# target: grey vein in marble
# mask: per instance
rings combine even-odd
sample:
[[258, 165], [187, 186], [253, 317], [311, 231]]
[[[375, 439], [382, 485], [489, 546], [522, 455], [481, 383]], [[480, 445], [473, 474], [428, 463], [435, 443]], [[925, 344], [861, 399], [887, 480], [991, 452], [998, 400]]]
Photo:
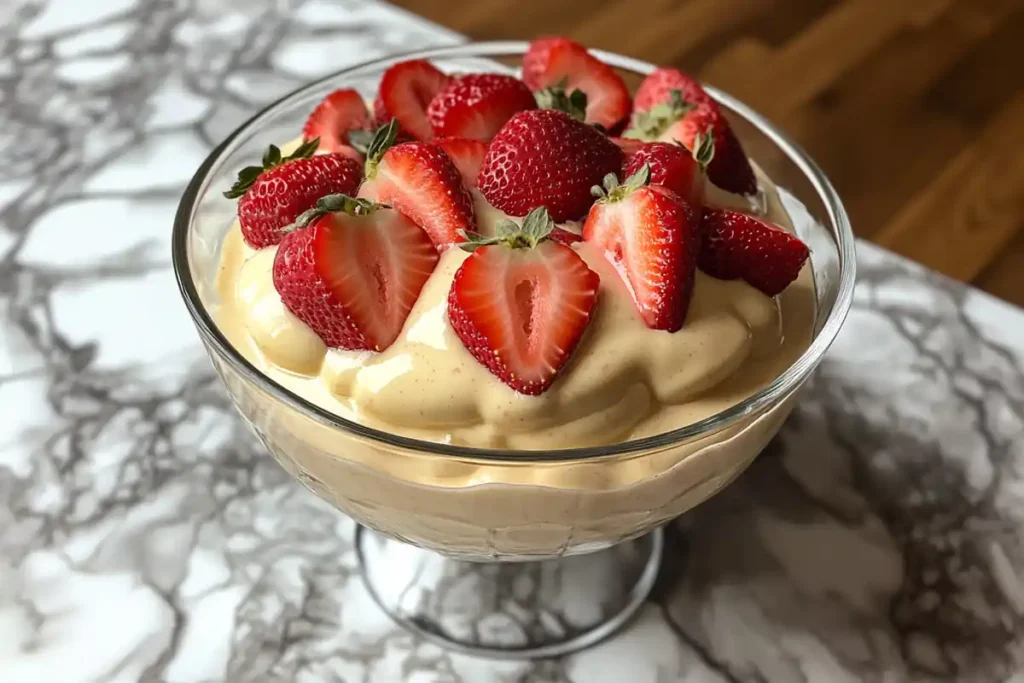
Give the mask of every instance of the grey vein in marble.
[[353, 0], [287, 1], [53, 0], [14, 3], [0, 32], [0, 304], [0, 680], [4, 683], [337, 681], [371, 683], [769, 681], [1007, 681], [1021, 666], [1024, 623], [1024, 314], [865, 245], [861, 251], [862, 283], [847, 327], [774, 446], [736, 484], [674, 526], [669, 559], [658, 594], [628, 630], [596, 649], [556, 661], [499, 664], [448, 654], [399, 630], [371, 603], [356, 573], [351, 523], [286, 477], [238, 421], [199, 349], [172, 282], [167, 254], [171, 219], [180, 190], [212, 145], [261, 106], [305, 81], [361, 59], [457, 38], [383, 5]]

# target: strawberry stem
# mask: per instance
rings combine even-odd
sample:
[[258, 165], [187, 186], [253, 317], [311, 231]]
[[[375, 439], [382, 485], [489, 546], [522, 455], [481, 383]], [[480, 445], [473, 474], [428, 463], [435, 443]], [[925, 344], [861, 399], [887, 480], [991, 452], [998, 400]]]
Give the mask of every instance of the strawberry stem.
[[521, 225], [509, 218], [505, 218], [498, 221], [495, 226], [496, 235], [492, 237], [485, 237], [475, 233], [471, 234], [464, 231], [459, 232], [465, 241], [458, 246], [467, 251], [472, 251], [480, 247], [498, 244], [503, 244], [511, 248], [531, 249], [548, 239], [555, 226], [545, 206], [541, 206], [532, 210], [522, 221]]
[[[693, 157], [700, 167], [702, 171], [706, 173], [709, 165], [714, 158], [715, 150], [713, 132], [710, 128], [703, 133], [698, 132], [694, 137], [692, 153]], [[681, 145], [680, 141], [675, 141]]]
[[235, 199], [243, 196], [263, 172], [291, 161], [312, 157], [319, 145], [320, 137], [304, 141], [290, 155], [282, 157], [281, 150], [275, 145], [271, 144], [264, 153], [260, 166], [251, 166], [245, 167], [239, 171], [236, 181], [229, 190], [222, 193], [227, 199]]
[[331, 194], [320, 198], [314, 207], [300, 214], [292, 225], [284, 228], [284, 232], [289, 232], [306, 227], [316, 219], [329, 213], [345, 213], [354, 217], [370, 215], [381, 209], [391, 208], [390, 205], [377, 202], [363, 198], [355, 198], [342, 194]]
[[367, 179], [371, 179], [375, 177], [378, 164], [386, 151], [396, 142], [399, 126], [396, 118], [391, 121], [377, 129], [373, 137], [366, 150], [366, 154], [365, 175]]
[[658, 138], [674, 123], [696, 106], [684, 100], [682, 90], [670, 90], [670, 100], [656, 105], [649, 110], [635, 113], [631, 122], [630, 128], [623, 133], [623, 137], [650, 141]]
[[603, 180], [603, 187], [595, 184], [591, 189], [591, 194], [598, 198], [597, 201], [603, 203], [609, 203], [621, 201], [637, 190], [647, 185], [650, 180], [650, 166], [647, 162], [626, 179], [621, 185], [615, 173], [608, 173]]
[[582, 90], [573, 89], [571, 93], [567, 93], [568, 85], [568, 78], [564, 77], [557, 84], [535, 91], [534, 96], [539, 108], [557, 110], [566, 113], [576, 120], [584, 121], [586, 116], [587, 96]]

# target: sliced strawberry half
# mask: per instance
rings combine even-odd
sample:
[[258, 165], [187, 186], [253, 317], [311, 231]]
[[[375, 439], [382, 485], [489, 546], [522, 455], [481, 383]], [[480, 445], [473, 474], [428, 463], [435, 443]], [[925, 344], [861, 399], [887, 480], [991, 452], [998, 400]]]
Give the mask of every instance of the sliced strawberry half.
[[367, 154], [366, 180], [359, 190], [359, 196], [392, 205], [425, 230], [438, 249], [442, 250], [460, 240], [460, 233], [474, 230], [474, 208], [471, 196], [464, 185], [460, 171], [446, 153], [433, 144], [422, 142], [408, 142], [393, 146], [398, 126], [394, 121], [378, 130]]
[[419, 140], [430, 140], [434, 135], [426, 114], [427, 108], [435, 96], [450, 83], [451, 78], [425, 60], [410, 60], [395, 64], [385, 71], [381, 79], [378, 96], [374, 105], [374, 112], [377, 124], [382, 125], [393, 119], [397, 119], [402, 131]]
[[708, 178], [718, 187], [737, 194], [754, 194], [757, 190], [757, 182], [748, 158], [716, 101], [709, 97], [696, 103], [685, 100], [685, 93], [673, 89], [670, 102], [658, 104], [648, 111], [635, 113], [631, 127], [624, 135], [631, 138], [669, 142], [678, 141], [692, 151], [700, 135], [711, 136], [714, 143], [714, 157], [708, 166]]
[[681, 71], [671, 68], [658, 68], [646, 77], [636, 91], [633, 103], [633, 112], [648, 111], [657, 105], [669, 103], [673, 100], [673, 91], [679, 91], [685, 101], [695, 104], [711, 99], [697, 79]]
[[303, 128], [303, 137], [307, 140], [320, 138], [319, 152], [340, 152], [358, 161], [362, 162], [362, 154], [350, 144], [349, 134], [354, 131], [368, 131], [372, 126], [371, 116], [361, 95], [353, 89], [340, 89], [331, 93], [312, 111]]
[[330, 195], [321, 199], [315, 208], [301, 218], [296, 228], [282, 239], [274, 260], [273, 282], [285, 306], [316, 333], [329, 348], [382, 351], [392, 344], [398, 336], [423, 286], [433, 271], [438, 259], [438, 254], [427, 234], [400, 212], [371, 202], [340, 195]]
[[808, 246], [786, 230], [750, 215], [730, 210], [705, 209], [703, 217], [703, 240], [698, 262], [699, 268], [707, 274], [720, 279], [742, 279], [768, 296], [776, 296], [796, 279], [809, 256]]
[[476, 188], [480, 168], [487, 151], [487, 144], [481, 140], [453, 137], [436, 139], [431, 143], [443, 150], [457, 167], [462, 177], [464, 186], [468, 189]]
[[570, 247], [547, 239], [555, 225], [542, 207], [530, 213], [519, 227], [510, 221], [499, 224], [497, 237], [474, 239], [466, 246], [474, 251], [463, 263], [454, 276], [448, 299], [448, 316], [453, 330], [473, 357], [513, 390], [528, 395], [540, 395], [550, 386], [577, 346], [589, 322], [595, 305], [600, 279]]
[[581, 45], [565, 37], [552, 37], [533, 41], [523, 59], [523, 80], [533, 91], [555, 88], [568, 93], [578, 89], [586, 95], [585, 122], [602, 126], [606, 130], [613, 130], [629, 116], [631, 104], [629, 90], [622, 79], [613, 68], [594, 57]]
[[714, 155], [713, 139], [709, 136], [702, 136], [694, 140], [695, 152], [691, 152], [680, 144], [661, 142], [643, 143], [640, 148], [626, 158], [622, 172], [623, 177], [632, 176], [646, 164], [650, 168], [650, 184], [664, 186], [695, 206], [702, 206], [706, 179], [706, 170]]
[[530, 89], [519, 79], [507, 75], [488, 73], [462, 75], [455, 78], [434, 97], [427, 108], [426, 114], [436, 137], [463, 137], [489, 141], [511, 116], [520, 111], [536, 108], [536, 102]]
[[362, 165], [341, 153], [320, 154], [313, 156], [320, 141], [315, 138], [300, 145], [291, 155], [283, 156], [279, 148], [273, 145], [269, 146], [260, 165], [243, 168], [239, 173], [236, 183], [223, 195], [230, 199], [239, 198], [237, 210], [241, 231], [246, 242], [252, 247], [257, 249], [278, 244], [284, 235], [283, 229], [292, 224], [300, 214], [313, 207], [321, 196], [334, 193], [355, 194], [363, 176]]
[[647, 185], [649, 169], [645, 166], [620, 186], [614, 176], [607, 177], [601, 197], [592, 208], [584, 225], [583, 238], [601, 248], [606, 258], [617, 271], [632, 296], [638, 312], [648, 327], [673, 332], [681, 328], [685, 320], [693, 290], [697, 257], [700, 243], [700, 209], [664, 187]]

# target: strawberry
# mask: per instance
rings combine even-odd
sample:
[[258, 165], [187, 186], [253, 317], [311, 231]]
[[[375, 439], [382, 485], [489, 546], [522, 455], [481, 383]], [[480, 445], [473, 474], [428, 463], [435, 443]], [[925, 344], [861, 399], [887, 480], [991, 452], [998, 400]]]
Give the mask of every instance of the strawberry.
[[629, 155], [637, 151], [646, 144], [643, 140], [620, 137], [612, 137], [609, 139], [622, 150], [624, 154]]
[[454, 79], [432, 99], [425, 113], [436, 137], [464, 137], [489, 141], [511, 116], [520, 111], [536, 108], [536, 102], [529, 88], [520, 80], [511, 76], [489, 73], [463, 75]]
[[809, 254], [808, 246], [786, 230], [749, 215], [731, 210], [705, 209], [702, 222], [703, 240], [697, 266], [707, 274], [720, 279], [742, 279], [768, 296], [776, 296], [796, 279]]
[[307, 140], [320, 138], [319, 152], [340, 152], [360, 162], [363, 156], [350, 144], [349, 135], [351, 131], [366, 131], [371, 125], [371, 117], [361, 95], [353, 89], [340, 89], [329, 94], [311, 113], [303, 128], [303, 138]]
[[450, 83], [451, 78], [425, 60], [409, 60], [395, 64], [385, 71], [381, 79], [378, 96], [374, 104], [374, 113], [377, 125], [387, 124], [392, 118], [397, 119], [402, 131], [420, 140], [429, 140], [434, 136], [426, 114], [426, 109], [435, 96]]
[[711, 99], [697, 80], [691, 76], [675, 69], [669, 68], [657, 68], [644, 79], [637, 90], [634, 98], [633, 107], [634, 112], [648, 111], [657, 105], [671, 102], [673, 98], [672, 91], [679, 91], [685, 101], [695, 104]]
[[571, 231], [561, 227], [555, 226], [549, 235], [549, 239], [570, 246], [575, 243], [583, 241], [582, 235], [576, 232]]
[[635, 152], [627, 157], [623, 166], [622, 177], [630, 177], [646, 164], [650, 169], [650, 184], [666, 187], [695, 206], [703, 206], [703, 201], [706, 169], [714, 154], [713, 139], [698, 134], [699, 138], [694, 141], [696, 151], [692, 153], [681, 145], [662, 142], [645, 143]]
[[757, 190], [756, 179], [742, 146], [729, 125], [717, 102], [709, 97], [696, 103], [685, 101], [682, 91], [673, 89], [670, 102], [658, 104], [648, 111], [634, 114], [631, 128], [623, 135], [646, 140], [677, 141], [693, 151], [698, 134], [711, 135], [714, 142], [714, 156], [708, 167], [708, 177], [714, 184], [727, 191], [739, 194], [754, 194]]
[[602, 249], [606, 258], [616, 269], [633, 298], [639, 314], [649, 328], [674, 332], [681, 328], [685, 320], [694, 285], [696, 263], [700, 241], [700, 209], [664, 187], [648, 185], [649, 168], [645, 165], [621, 186], [613, 174], [605, 178], [605, 188], [595, 187], [595, 193], [601, 196], [589, 213], [583, 231], [584, 239]]
[[547, 239], [555, 226], [542, 206], [531, 212], [519, 226], [508, 220], [498, 223], [496, 236], [491, 238], [474, 237], [464, 246], [473, 251], [454, 275], [448, 299], [448, 317], [452, 327], [472, 356], [512, 389], [523, 394], [540, 395], [550, 386], [578, 344], [589, 322], [596, 300], [600, 279], [570, 247]]
[[355, 350], [383, 351], [394, 342], [438, 260], [438, 255], [426, 233], [401, 213], [376, 203], [341, 195], [327, 195], [299, 219], [296, 229], [285, 235], [280, 244], [273, 264], [273, 282], [285, 306], [316, 333], [328, 347]]
[[320, 197], [334, 193], [355, 193], [363, 176], [360, 164], [340, 152], [313, 156], [320, 141], [316, 138], [305, 142], [290, 155], [283, 158], [279, 148], [271, 144], [263, 157], [262, 165], [243, 168], [239, 173], [236, 183], [223, 195], [230, 199], [239, 198], [237, 211], [242, 234], [249, 245], [257, 249], [277, 244], [283, 236], [282, 229], [294, 222], [300, 214], [314, 206]]
[[457, 167], [462, 177], [464, 186], [468, 189], [476, 188], [479, 170], [487, 151], [487, 144], [479, 140], [453, 137], [436, 139], [431, 143], [443, 150]]
[[366, 180], [359, 191], [360, 196], [392, 205], [425, 230], [439, 251], [459, 240], [459, 231], [471, 231], [474, 225], [474, 206], [468, 190], [464, 187], [460, 171], [444, 151], [430, 143], [410, 142], [393, 145], [398, 128], [397, 123], [394, 121], [378, 130], [367, 152]]
[[552, 110], [530, 110], [514, 115], [492, 140], [480, 170], [477, 187], [493, 206], [511, 215], [522, 216], [543, 205], [556, 222], [578, 219], [585, 215], [594, 200], [589, 189], [607, 174], [616, 172], [621, 168], [622, 152], [610, 139], [592, 127], [575, 120], [563, 112]]
[[554, 37], [532, 41], [523, 59], [523, 80], [532, 90], [554, 89], [561, 92], [582, 91], [587, 97], [585, 122], [602, 126], [606, 130], [611, 130], [628, 117], [630, 110], [630, 96], [628, 88], [614, 69], [590, 54], [582, 45], [563, 37]]

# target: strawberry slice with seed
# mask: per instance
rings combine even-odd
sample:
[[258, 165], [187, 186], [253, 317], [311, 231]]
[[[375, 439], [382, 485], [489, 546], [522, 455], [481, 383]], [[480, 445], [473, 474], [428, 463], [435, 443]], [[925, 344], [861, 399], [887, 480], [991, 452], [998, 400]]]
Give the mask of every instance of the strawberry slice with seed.
[[707, 274], [720, 279], [742, 279], [768, 296], [778, 295], [795, 280], [809, 256], [808, 246], [786, 230], [750, 215], [731, 210], [705, 209], [702, 224], [703, 240], [698, 262], [699, 268]]
[[584, 239], [601, 248], [605, 257], [618, 273], [633, 299], [640, 316], [649, 328], [674, 332], [682, 328], [692, 296], [700, 238], [700, 209], [664, 187], [648, 185], [650, 168], [645, 165], [621, 185], [613, 174], [605, 179], [604, 188], [595, 187], [595, 193], [600, 196], [588, 215], [583, 231]]
[[718, 103], [708, 96], [697, 102], [685, 100], [686, 94], [678, 89], [670, 92], [671, 101], [656, 105], [648, 111], [634, 114], [630, 130], [625, 131], [624, 136], [638, 139], [671, 142], [677, 141], [692, 151], [696, 149], [699, 136], [710, 136], [714, 143], [714, 157], [708, 165], [708, 178], [718, 187], [737, 194], [754, 194], [757, 190], [756, 178], [742, 145], [732, 130]]
[[377, 125], [383, 125], [396, 118], [402, 131], [419, 140], [430, 140], [434, 135], [426, 114], [427, 107], [437, 94], [449, 84], [451, 78], [425, 60], [408, 60], [392, 65], [382, 76], [374, 109]]
[[342, 195], [328, 195], [299, 219], [295, 229], [282, 238], [273, 265], [273, 282], [285, 306], [316, 333], [328, 347], [355, 350], [382, 351], [392, 344], [398, 336], [422, 288], [436, 266], [438, 255], [427, 234], [401, 213], [379, 204]]
[[552, 37], [533, 41], [523, 59], [523, 80], [534, 91], [553, 88], [570, 94], [577, 89], [586, 95], [585, 122], [602, 126], [606, 130], [613, 130], [629, 116], [631, 104], [629, 90], [622, 79], [613, 68], [593, 56], [581, 45], [565, 37]]
[[465, 138], [452, 137], [435, 139], [432, 143], [444, 151], [452, 161], [458, 169], [462, 177], [464, 186], [468, 189], [476, 188], [480, 169], [488, 147], [486, 143], [480, 140]]
[[434, 97], [427, 108], [426, 114], [435, 137], [461, 137], [482, 140], [490, 140], [511, 116], [520, 111], [536, 108], [536, 103], [530, 89], [520, 80], [511, 76], [491, 73], [461, 75], [455, 78]]
[[460, 171], [444, 151], [430, 143], [410, 142], [394, 145], [398, 125], [393, 121], [379, 129], [368, 151], [366, 166], [366, 180], [359, 190], [359, 196], [392, 205], [425, 230], [440, 251], [460, 240], [460, 232], [474, 230], [474, 208], [471, 196], [464, 185]]
[[319, 152], [340, 152], [360, 162], [363, 155], [350, 143], [350, 134], [354, 131], [367, 131], [372, 125], [371, 116], [361, 95], [353, 89], [339, 89], [326, 96], [311, 113], [303, 127], [303, 137], [307, 140], [320, 138]]
[[519, 393], [538, 396], [552, 384], [577, 346], [590, 320], [596, 301], [600, 279], [570, 247], [548, 239], [554, 226], [545, 209], [539, 208], [530, 213], [520, 226], [510, 221], [499, 223], [497, 236], [490, 238], [471, 238], [466, 247], [473, 250], [454, 276], [448, 299], [448, 316], [453, 330], [473, 357], [503, 382]]

